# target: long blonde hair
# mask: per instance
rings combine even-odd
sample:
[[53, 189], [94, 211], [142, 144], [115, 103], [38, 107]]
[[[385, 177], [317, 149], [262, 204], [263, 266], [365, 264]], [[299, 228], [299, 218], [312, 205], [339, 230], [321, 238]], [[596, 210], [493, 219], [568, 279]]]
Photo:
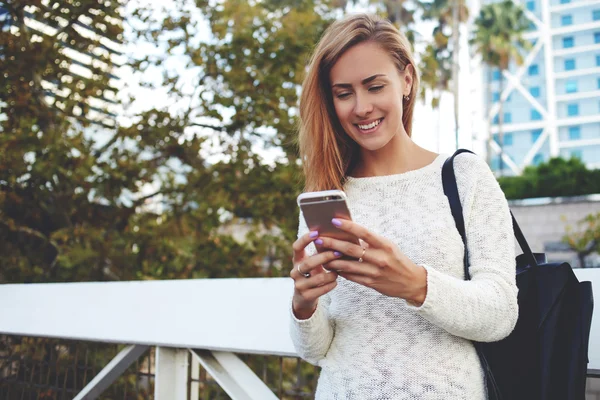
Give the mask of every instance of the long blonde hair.
[[344, 131], [335, 112], [329, 75], [332, 68], [346, 50], [357, 44], [369, 41], [377, 43], [390, 54], [399, 71], [409, 72], [408, 65], [412, 65], [413, 77], [409, 101], [403, 101], [403, 112], [402, 121], [405, 131], [411, 136], [413, 112], [418, 91], [419, 80], [409, 41], [403, 34], [388, 21], [377, 16], [365, 14], [355, 14], [335, 22], [325, 31], [311, 58], [306, 76], [303, 82], [300, 103], [299, 146], [305, 177], [305, 190], [310, 191], [333, 189], [341, 189], [345, 178], [357, 161], [359, 153], [359, 147]]

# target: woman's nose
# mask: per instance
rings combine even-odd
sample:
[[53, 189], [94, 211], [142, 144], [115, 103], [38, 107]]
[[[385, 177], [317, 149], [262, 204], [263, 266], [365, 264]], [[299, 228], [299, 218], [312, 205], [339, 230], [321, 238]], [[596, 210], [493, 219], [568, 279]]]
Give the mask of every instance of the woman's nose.
[[356, 100], [354, 112], [359, 117], [364, 117], [371, 113], [373, 111], [373, 107], [372, 103], [365, 98], [364, 97], [356, 96]]

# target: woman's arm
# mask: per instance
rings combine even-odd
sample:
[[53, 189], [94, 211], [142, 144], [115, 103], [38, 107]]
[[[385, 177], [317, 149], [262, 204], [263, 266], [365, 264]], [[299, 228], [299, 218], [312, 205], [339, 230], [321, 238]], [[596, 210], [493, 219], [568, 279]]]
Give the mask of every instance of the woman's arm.
[[[318, 300], [316, 308], [312, 314], [305, 319], [299, 318], [304, 316], [297, 316], [294, 312], [292, 301], [290, 301], [290, 333], [292, 341], [297, 352], [300, 357], [317, 366], [321, 360], [324, 359], [334, 336], [335, 326], [333, 322], [329, 317], [328, 311], [331, 300], [328, 293], [320, 297]], [[301, 212], [300, 217], [298, 235], [299, 238], [309, 232]], [[315, 246], [311, 244], [304, 250], [306, 258], [313, 256], [316, 252]], [[321, 269], [320, 273], [324, 273]]]
[[419, 314], [452, 334], [472, 340], [486, 342], [499, 340], [509, 335], [514, 328], [518, 315], [514, 237], [511, 217], [506, 199], [493, 174], [485, 163], [476, 156], [459, 156], [454, 163], [464, 216], [469, 257], [468, 261], [471, 280], [467, 281], [442, 273], [429, 266], [424, 266], [427, 271], [427, 295], [422, 305], [414, 308]]

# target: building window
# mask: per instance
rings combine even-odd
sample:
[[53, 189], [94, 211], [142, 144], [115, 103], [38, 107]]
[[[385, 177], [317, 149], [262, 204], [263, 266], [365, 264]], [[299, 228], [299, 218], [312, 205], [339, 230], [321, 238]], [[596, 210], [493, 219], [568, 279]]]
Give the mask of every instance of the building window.
[[560, 0], [560, 4], [566, 4], [570, 3], [571, 0]]
[[572, 25], [573, 21], [572, 20], [572, 15], [565, 15], [561, 16], [561, 26], [565, 26]]
[[536, 10], [535, 9], [535, 1], [530, 1], [532, 0], [528, 1], [527, 0], [526, 6], [527, 10], [532, 11]]
[[600, 66], [600, 55], [596, 55], [596, 66]]
[[566, 93], [575, 93], [578, 91], [577, 88], [577, 81], [571, 80], [567, 81], [566, 80], [565, 89]]
[[594, 22], [595, 21], [596, 21], [600, 20], [600, 9], [595, 9], [597, 10], [593, 10], [592, 14]]
[[580, 126], [570, 126], [568, 130], [569, 134], [569, 140], [578, 140], [582, 137], [581, 136]]
[[533, 163], [534, 165], [538, 165], [542, 163], [544, 160], [544, 158], [542, 154], [539, 153], [535, 155], [533, 159]]
[[534, 143], [538, 140], [542, 133], [542, 129], [539, 129], [531, 131], [531, 137], [532, 143]]
[[567, 107], [567, 112], [568, 116], [575, 116], [579, 115], [579, 109], [578, 104], [574, 103], [576, 104], [568, 104]]
[[594, 35], [594, 43], [598, 44], [599, 42], [600, 44], [600, 32], [595, 32]]
[[539, 68], [537, 64], [532, 64], [534, 65], [529, 66], [528, 71], [529, 76], [534, 76], [539, 74]]
[[493, 119], [493, 124], [496, 125], [499, 123], [499, 118], [497, 114]]
[[598, 78], [597, 83], [597, 89], [599, 89], [600, 91], [600, 78]]
[[495, 81], [499, 81], [500, 79], [501, 74], [500, 70], [495, 69], [495, 70], [492, 71], [492, 80]]
[[541, 97], [540, 96], [540, 87], [531, 87], [530, 89], [530, 93], [532, 97], [537, 98]]
[[[512, 146], [513, 144], [513, 134], [511, 133], [505, 133], [503, 136], [503, 146]], [[494, 141], [499, 144], [500, 144], [499, 134], [494, 134], [493, 137]]]
[[531, 112], [531, 120], [533, 121], [537, 121], [542, 119], [541, 115], [538, 110], [534, 109], [532, 109]]
[[565, 71], [570, 71], [575, 69], [576, 67], [575, 60], [573, 59], [566, 59], [564, 62], [564, 67]]
[[574, 47], [574, 37], [570, 36], [568, 37], [564, 37], [563, 40], [563, 48], [570, 48]]
[[582, 158], [582, 151], [580, 150], [571, 150], [570, 154], [571, 158], [577, 158], [581, 160]]
[[499, 92], [493, 92], [492, 95], [492, 102], [498, 102], [500, 98], [500, 96]]
[[508, 113], [504, 113], [504, 117], [503, 122], [506, 123], [512, 123], [512, 116], [510, 112], [506, 112]]
[[513, 135], [512, 133], [508, 133], [504, 135], [504, 145], [507, 146], [512, 146], [513, 144]]

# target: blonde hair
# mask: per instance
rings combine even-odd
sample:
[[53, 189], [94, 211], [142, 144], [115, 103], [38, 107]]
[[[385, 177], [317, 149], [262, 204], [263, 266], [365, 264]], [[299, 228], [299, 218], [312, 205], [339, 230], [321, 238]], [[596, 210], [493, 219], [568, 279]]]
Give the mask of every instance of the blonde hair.
[[303, 82], [300, 100], [299, 148], [305, 176], [305, 190], [310, 191], [333, 189], [341, 189], [345, 178], [357, 161], [359, 153], [359, 147], [345, 132], [340, 123], [335, 112], [329, 75], [333, 66], [346, 51], [353, 46], [368, 41], [377, 43], [388, 52], [400, 72], [405, 71], [408, 65], [412, 65], [413, 76], [410, 99], [403, 101], [403, 110], [402, 123], [406, 132], [411, 136], [413, 113], [419, 85], [417, 69], [412, 55], [410, 43], [404, 35], [388, 21], [375, 15], [359, 14], [349, 16], [329, 26], [317, 46], [310, 61], [307, 74]]

